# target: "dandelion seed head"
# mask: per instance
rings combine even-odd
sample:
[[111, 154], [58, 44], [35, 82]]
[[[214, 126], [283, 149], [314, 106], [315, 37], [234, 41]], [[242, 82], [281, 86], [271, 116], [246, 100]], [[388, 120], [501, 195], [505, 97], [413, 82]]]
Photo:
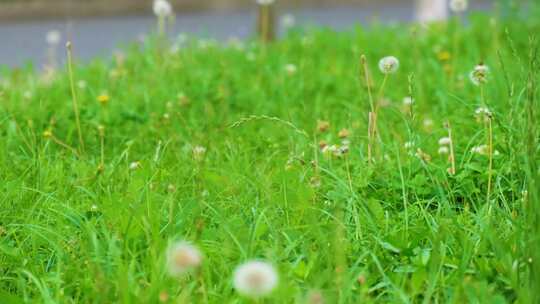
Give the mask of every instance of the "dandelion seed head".
[[380, 71], [384, 74], [392, 74], [396, 72], [398, 70], [399, 66], [399, 61], [396, 57], [392, 56], [388, 56], [383, 58], [379, 61], [379, 67]]
[[473, 70], [470, 72], [469, 77], [471, 81], [474, 85], [479, 86], [484, 84], [488, 82], [489, 72], [489, 67], [483, 64], [478, 64], [480, 65], [475, 66]]
[[287, 29], [291, 28], [295, 26], [296, 22], [295, 16], [291, 14], [286, 14], [282, 16], [281, 20], [281, 24], [283, 28]]
[[159, 17], [165, 17], [170, 16], [173, 14], [173, 10], [171, 4], [166, 0], [154, 0], [153, 5], [153, 10], [155, 15]]
[[56, 46], [60, 43], [61, 39], [61, 33], [57, 30], [52, 30], [46, 33], [46, 41], [48, 45], [52, 46]]
[[272, 265], [266, 262], [260, 261], [249, 261], [239, 266], [234, 273], [233, 284], [235, 289], [242, 295], [255, 298], [263, 297], [269, 294], [274, 290], [278, 283], [278, 274]]
[[449, 6], [451, 11], [455, 13], [461, 13], [467, 10], [468, 6], [468, 0], [450, 0]]
[[260, 5], [270, 5], [274, 4], [275, 0], [256, 0], [257, 4]]
[[487, 107], [481, 106], [476, 109], [474, 115], [477, 121], [480, 122], [486, 122], [491, 119], [493, 115], [491, 111]]
[[184, 241], [180, 241], [171, 245], [167, 251], [167, 264], [169, 273], [173, 276], [178, 276], [189, 272], [198, 267], [202, 262], [202, 255], [197, 247], [188, 242]]

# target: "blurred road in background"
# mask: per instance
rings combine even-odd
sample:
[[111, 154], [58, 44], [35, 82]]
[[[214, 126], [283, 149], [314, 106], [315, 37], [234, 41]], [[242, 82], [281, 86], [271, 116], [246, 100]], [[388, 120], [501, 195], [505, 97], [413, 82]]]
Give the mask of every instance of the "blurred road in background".
[[[155, 29], [156, 17], [149, 16], [132, 16], [87, 18], [67, 20], [14, 21], [0, 24], [0, 66], [19, 67], [27, 63], [32, 63], [37, 70], [45, 64], [47, 50], [46, 33], [51, 30], [59, 30], [62, 34], [62, 41], [68, 38], [72, 38], [77, 59], [85, 61], [98, 56], [104, 56], [109, 57], [113, 50], [120, 48], [124, 44], [130, 43], [151, 32]], [[362, 6], [345, 6], [329, 8], [305, 8], [286, 11], [280, 11], [280, 15], [292, 13], [298, 26], [309, 26], [314, 25], [327, 27], [337, 30], [347, 29], [358, 23], [366, 24], [379, 19], [382, 23], [412, 21], [415, 17], [415, 7], [409, 3], [388, 5], [380, 4], [373, 4]], [[248, 38], [252, 36], [256, 18], [255, 9], [236, 12], [225, 12], [178, 14], [174, 28], [170, 32], [171, 36], [176, 36], [181, 33], [194, 34], [203, 37], [224, 40], [232, 38]], [[490, 6], [485, 4], [472, 7], [486, 9]]]

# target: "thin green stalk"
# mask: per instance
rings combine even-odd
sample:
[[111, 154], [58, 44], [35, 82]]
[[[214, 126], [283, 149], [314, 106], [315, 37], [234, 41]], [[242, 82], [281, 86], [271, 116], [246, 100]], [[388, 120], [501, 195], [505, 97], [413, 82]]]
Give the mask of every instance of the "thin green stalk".
[[373, 134], [375, 119], [375, 107], [372, 94], [368, 68], [367, 64], [367, 60], [365, 55], [361, 55], [360, 59], [364, 74], [364, 77], [368, 93], [369, 103], [370, 107], [370, 111], [368, 114], [368, 164], [372, 165]]
[[75, 87], [73, 68], [72, 44], [69, 40], [66, 45], [67, 52], [68, 66], [68, 71], [70, 82], [72, 97], [73, 109], [75, 116], [78, 135], [81, 152], [84, 152], [85, 148], [80, 121], [80, 117], [78, 104], [77, 95]]
[[[489, 205], [490, 202], [491, 190], [492, 179], [493, 157], [493, 137], [492, 122], [492, 118], [488, 116], [488, 155], [489, 159], [488, 172], [488, 183], [487, 188], [486, 201]], [[490, 206], [490, 211], [491, 209], [491, 204]]]

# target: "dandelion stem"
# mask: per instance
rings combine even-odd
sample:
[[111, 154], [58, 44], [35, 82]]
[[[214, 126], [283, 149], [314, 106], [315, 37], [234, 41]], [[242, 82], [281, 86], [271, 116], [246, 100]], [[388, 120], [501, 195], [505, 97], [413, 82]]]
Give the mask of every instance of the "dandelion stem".
[[[490, 201], [491, 191], [492, 178], [493, 156], [493, 137], [492, 122], [492, 118], [488, 116], [488, 155], [489, 159], [488, 172], [488, 178], [487, 193], [486, 198], [488, 205]], [[491, 211], [491, 207], [490, 205], [490, 209]]]
[[99, 126], [98, 127], [98, 131], [100, 139], [100, 163], [99, 167], [101, 171], [104, 167], [104, 146], [105, 128], [101, 125]]
[[449, 121], [446, 122], [446, 123], [448, 130], [448, 136], [450, 140], [450, 145], [449, 143], [450, 151], [451, 171], [451, 175], [455, 175], [456, 173], [455, 157], [454, 146], [454, 141], [452, 131], [452, 129]]
[[50, 138], [57, 144], [71, 151], [74, 155], [78, 157], [80, 156], [75, 148], [72, 147], [62, 141], [54, 136], [55, 135], [51, 135]]
[[373, 112], [375, 111], [370, 82], [369, 72], [367, 64], [367, 60], [365, 55], [361, 55], [361, 64], [363, 69], [364, 75], [365, 83], [368, 93], [369, 100], [371, 111]]
[[158, 34], [160, 38], [163, 38], [165, 36], [166, 24], [165, 16], [161, 15], [159, 16], [158, 17]]
[[369, 76], [369, 72], [367, 64], [367, 60], [365, 55], [361, 55], [360, 59], [362, 67], [364, 74], [365, 83], [368, 93], [369, 102], [370, 106], [370, 111], [368, 114], [368, 163], [372, 165], [372, 153], [374, 122], [375, 124], [375, 108], [371, 89], [371, 85]]
[[66, 45], [67, 52], [68, 66], [68, 70], [72, 95], [73, 108], [75, 116], [78, 134], [81, 151], [85, 152], [84, 151], [84, 144], [81, 127], [80, 121], [78, 104], [77, 97], [74, 80], [73, 65], [72, 44], [69, 40]]

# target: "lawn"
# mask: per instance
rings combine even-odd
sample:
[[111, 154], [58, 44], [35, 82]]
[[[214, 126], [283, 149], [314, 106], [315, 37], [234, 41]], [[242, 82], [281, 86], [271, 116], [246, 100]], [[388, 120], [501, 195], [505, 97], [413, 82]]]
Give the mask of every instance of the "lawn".
[[[30, 68], [3, 71], [0, 88], [0, 303], [356, 303], [540, 303], [540, 170], [539, 105], [538, 101], [540, 12], [535, 4], [525, 12], [506, 9], [427, 25], [378, 23], [341, 32], [321, 28], [293, 29], [280, 40], [266, 45], [253, 41], [233, 41], [223, 44], [194, 37], [169, 41], [155, 36], [124, 48], [114, 59], [73, 64], [71, 76], [66, 66], [45, 74]], [[255, 259], [272, 264], [280, 280], [271, 294], [256, 300], [238, 294], [232, 278], [237, 265]], [[170, 276], [166, 248], [183, 239], [200, 250], [200, 266], [182, 275]], [[394, 55], [399, 61], [397, 72], [385, 74], [379, 70], [379, 59]]]

